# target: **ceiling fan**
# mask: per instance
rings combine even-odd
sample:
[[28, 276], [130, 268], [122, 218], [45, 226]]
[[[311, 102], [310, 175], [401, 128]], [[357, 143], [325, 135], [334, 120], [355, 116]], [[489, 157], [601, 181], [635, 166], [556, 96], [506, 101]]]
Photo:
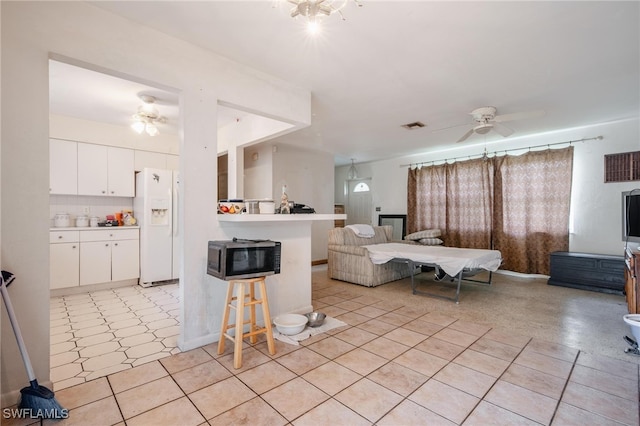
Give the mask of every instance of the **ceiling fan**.
[[[500, 123], [511, 121], [542, 116], [546, 113], [542, 110], [515, 113], [500, 115], [496, 115], [497, 109], [492, 106], [485, 106], [473, 110], [470, 114], [473, 118], [472, 127], [456, 142], [463, 142], [474, 133], [484, 135], [493, 130], [504, 137], [510, 136], [514, 130]], [[442, 129], [438, 130], [445, 130], [453, 127]], [[461, 126], [452, 126], [456, 128]]]

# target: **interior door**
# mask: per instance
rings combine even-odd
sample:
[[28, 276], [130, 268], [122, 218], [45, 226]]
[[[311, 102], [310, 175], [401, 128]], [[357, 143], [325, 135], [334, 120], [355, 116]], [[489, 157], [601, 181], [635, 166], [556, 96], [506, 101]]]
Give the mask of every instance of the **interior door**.
[[347, 181], [347, 203], [346, 207], [347, 217], [346, 224], [372, 224], [372, 193], [371, 178], [365, 178], [363, 179], [355, 179]]

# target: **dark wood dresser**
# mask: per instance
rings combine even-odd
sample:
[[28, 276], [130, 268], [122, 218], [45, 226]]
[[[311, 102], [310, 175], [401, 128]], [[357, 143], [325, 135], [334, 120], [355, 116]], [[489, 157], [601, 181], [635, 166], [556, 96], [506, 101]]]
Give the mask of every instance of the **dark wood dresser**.
[[629, 313], [634, 314], [639, 313], [640, 307], [640, 293], [638, 290], [638, 277], [640, 274], [640, 251], [634, 251], [628, 248], [625, 251], [625, 268], [624, 272], [625, 276], [625, 290]]
[[608, 255], [570, 252], [553, 252], [550, 256], [550, 277], [548, 281], [549, 285], [568, 287], [613, 294], [623, 295], [625, 284], [625, 256]]

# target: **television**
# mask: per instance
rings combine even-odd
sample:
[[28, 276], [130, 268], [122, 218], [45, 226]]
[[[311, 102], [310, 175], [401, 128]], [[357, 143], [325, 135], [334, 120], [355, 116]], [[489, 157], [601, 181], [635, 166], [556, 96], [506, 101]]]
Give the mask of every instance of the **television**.
[[635, 189], [631, 191], [626, 191], [622, 193], [622, 239], [626, 242], [635, 242], [640, 243], [640, 189]]

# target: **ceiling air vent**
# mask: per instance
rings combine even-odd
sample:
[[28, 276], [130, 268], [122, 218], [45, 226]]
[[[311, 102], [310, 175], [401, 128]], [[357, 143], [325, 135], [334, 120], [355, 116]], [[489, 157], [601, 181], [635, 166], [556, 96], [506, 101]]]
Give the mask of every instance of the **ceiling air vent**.
[[401, 127], [411, 130], [419, 128], [425, 127], [425, 124], [419, 121], [415, 121], [417, 122], [413, 122], [402, 125]]

